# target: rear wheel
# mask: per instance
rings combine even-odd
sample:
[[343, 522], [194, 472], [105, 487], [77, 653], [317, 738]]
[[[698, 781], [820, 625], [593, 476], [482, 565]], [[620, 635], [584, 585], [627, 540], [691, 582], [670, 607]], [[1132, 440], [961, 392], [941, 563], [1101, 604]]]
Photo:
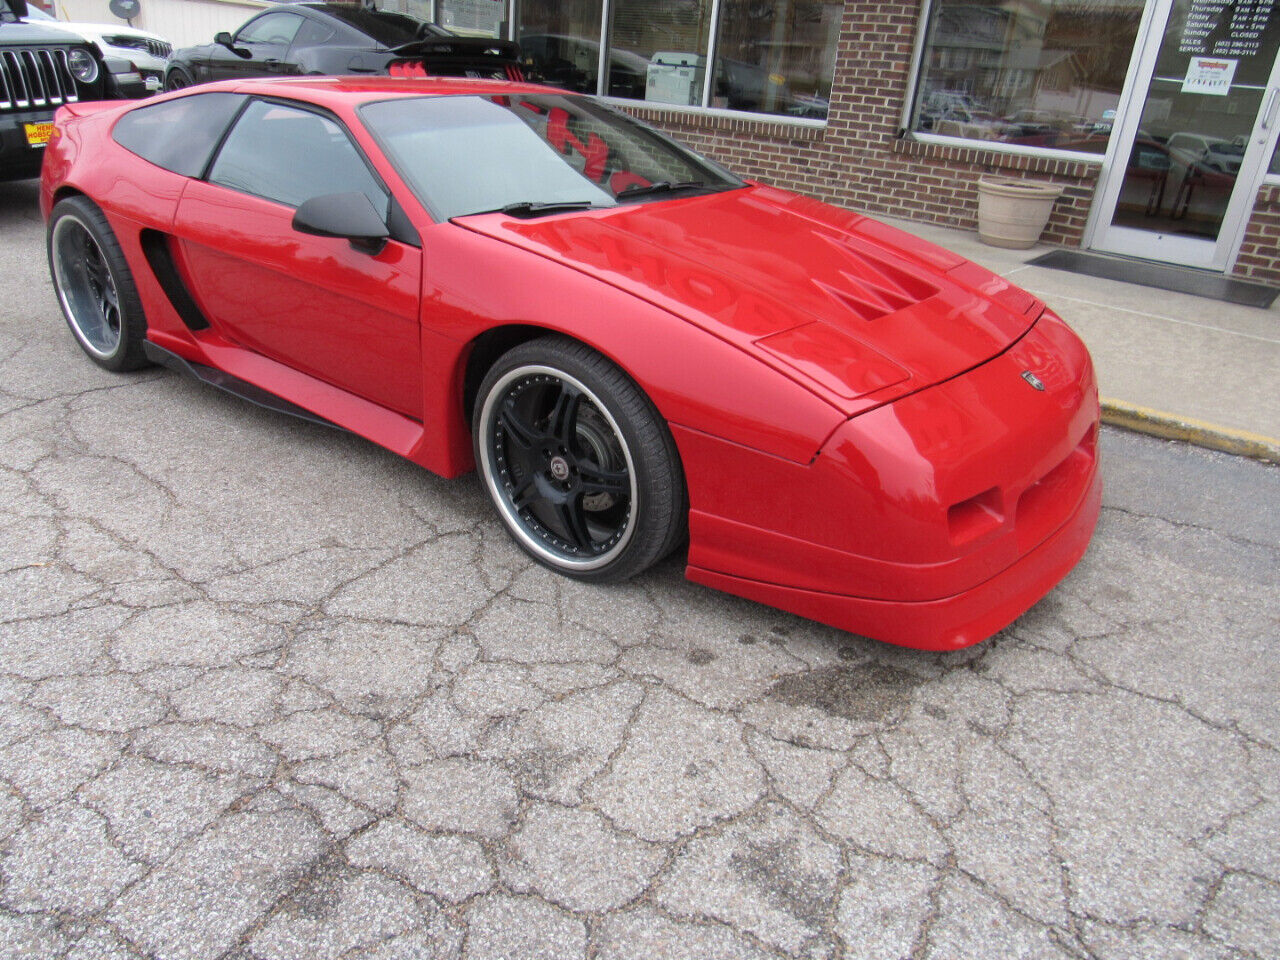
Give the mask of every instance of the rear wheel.
[[521, 344], [502, 356], [483, 378], [474, 409], [473, 430], [477, 465], [486, 489], [516, 542], [539, 562], [567, 576], [590, 581], [619, 580], [639, 573], [670, 552], [683, 538], [687, 511], [683, 476], [674, 442], [656, 409], [635, 384], [610, 361], [581, 344], [559, 337], [548, 337]]
[[78, 343], [94, 362], [107, 369], [118, 372], [133, 370], [149, 365], [142, 348], [146, 333], [146, 324], [139, 297], [126, 261], [114, 234], [101, 210], [84, 196], [62, 199], [53, 207], [48, 226], [48, 254], [53, 282], [66, 320]]

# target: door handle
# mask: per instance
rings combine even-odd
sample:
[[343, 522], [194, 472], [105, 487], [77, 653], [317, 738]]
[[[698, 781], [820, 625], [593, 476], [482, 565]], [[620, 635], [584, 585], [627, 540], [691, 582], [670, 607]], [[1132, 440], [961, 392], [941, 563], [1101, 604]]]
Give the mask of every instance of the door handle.
[[1276, 117], [1277, 107], [1280, 106], [1280, 88], [1272, 88], [1270, 92], [1266, 107], [1264, 108], [1261, 127], [1262, 132], [1270, 130], [1275, 121]]

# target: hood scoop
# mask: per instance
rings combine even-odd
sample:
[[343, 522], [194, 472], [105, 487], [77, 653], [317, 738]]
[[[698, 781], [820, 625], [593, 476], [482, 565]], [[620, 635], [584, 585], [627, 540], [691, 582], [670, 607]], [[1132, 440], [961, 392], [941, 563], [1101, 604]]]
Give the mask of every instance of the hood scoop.
[[810, 281], [821, 291], [860, 320], [871, 321], [896, 312], [938, 294], [941, 288], [923, 277], [874, 255], [854, 241], [825, 233], [817, 233], [820, 238], [837, 251], [843, 266], [834, 272], [843, 282], [837, 285], [815, 277]]

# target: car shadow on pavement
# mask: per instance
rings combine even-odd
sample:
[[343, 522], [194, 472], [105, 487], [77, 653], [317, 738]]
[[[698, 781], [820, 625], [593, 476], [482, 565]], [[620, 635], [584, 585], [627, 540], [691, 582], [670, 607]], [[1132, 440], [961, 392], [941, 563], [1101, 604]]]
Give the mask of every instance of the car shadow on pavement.
[[0, 231], [21, 221], [40, 221], [40, 214], [38, 204], [40, 180], [32, 179], [8, 182], [0, 182]]

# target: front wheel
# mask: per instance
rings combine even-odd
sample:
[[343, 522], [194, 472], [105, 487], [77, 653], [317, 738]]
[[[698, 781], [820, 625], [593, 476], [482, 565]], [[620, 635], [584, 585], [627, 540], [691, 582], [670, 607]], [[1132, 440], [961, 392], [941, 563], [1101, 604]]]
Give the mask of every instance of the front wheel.
[[192, 76], [182, 67], [171, 67], [165, 77], [164, 89], [168, 92], [180, 90], [192, 86], [195, 82]]
[[674, 442], [656, 409], [635, 383], [607, 359], [579, 343], [559, 337], [547, 337], [520, 344], [501, 357], [488, 372], [479, 389], [472, 421], [477, 465], [485, 487], [515, 541], [538, 562], [567, 576], [590, 581], [620, 580], [639, 573], [670, 552], [683, 539], [687, 509], [683, 475]]

